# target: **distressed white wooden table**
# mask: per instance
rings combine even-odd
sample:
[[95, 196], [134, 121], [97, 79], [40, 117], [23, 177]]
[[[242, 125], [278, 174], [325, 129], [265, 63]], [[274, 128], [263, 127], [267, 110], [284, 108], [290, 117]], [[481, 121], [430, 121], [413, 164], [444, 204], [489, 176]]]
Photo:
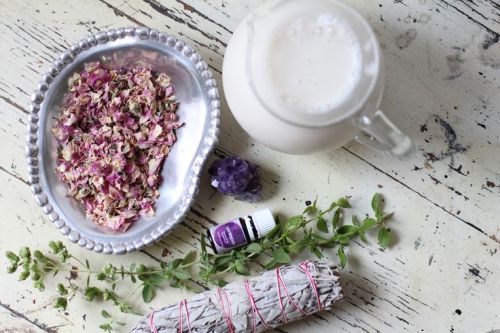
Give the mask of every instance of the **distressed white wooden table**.
[[[380, 39], [387, 63], [387, 88], [382, 107], [400, 127], [414, 138], [419, 151], [413, 160], [404, 162], [387, 159], [354, 143], [339, 150], [305, 157], [282, 155], [264, 148], [247, 137], [234, 121], [226, 106], [223, 110], [220, 142], [215, 155], [238, 154], [260, 164], [264, 169], [265, 201], [254, 205], [238, 202], [212, 194], [205, 176], [200, 196], [182, 224], [160, 242], [140, 252], [117, 258], [95, 254], [71, 244], [43, 217], [29, 190], [24, 155], [24, 142], [29, 95], [50, 62], [71, 43], [99, 30], [134, 25], [144, 25], [180, 36], [193, 44], [208, 60], [219, 81], [223, 54], [232, 30], [248, 10], [258, 5], [260, 0], [245, 1], [172, 0], [18, 1], [0, 0], [0, 146], [0, 205], [1, 215], [0, 248], [4, 251], [26, 245], [45, 247], [49, 239], [63, 239], [71, 251], [96, 263], [156, 262], [198, 248], [200, 235], [212, 220], [220, 222], [264, 206], [285, 214], [293, 214], [303, 207], [304, 201], [317, 195], [323, 203], [345, 194], [352, 195], [354, 205], [367, 213], [369, 197], [378, 190], [387, 196], [387, 208], [396, 212], [392, 228], [398, 239], [391, 250], [382, 252], [374, 245], [355, 244], [349, 249], [350, 263], [344, 275], [346, 300], [332, 311], [284, 327], [280, 332], [485, 332], [500, 328], [500, 114], [500, 2], [496, 0], [350, 0], [370, 21]], [[0, 332], [60, 332], [97, 331], [101, 307], [74, 298], [66, 312], [59, 312], [50, 306], [55, 284], [49, 283], [46, 293], [32, 291], [30, 282], [18, 283], [15, 276], [5, 274], [6, 259], [0, 258]], [[165, 289], [144, 311], [189, 296], [180, 290]], [[130, 327], [138, 318], [116, 314]]]

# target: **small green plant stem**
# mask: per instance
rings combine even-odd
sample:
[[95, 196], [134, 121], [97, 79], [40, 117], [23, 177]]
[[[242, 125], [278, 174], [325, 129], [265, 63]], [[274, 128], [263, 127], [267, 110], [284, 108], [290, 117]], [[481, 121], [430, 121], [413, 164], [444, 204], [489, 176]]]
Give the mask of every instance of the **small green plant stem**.
[[[102, 272], [100, 271], [86, 269], [86, 265], [79, 260], [76, 261], [85, 269], [75, 268], [69, 268], [65, 265], [61, 265], [61, 263], [56, 263], [52, 261], [46, 261], [52, 265], [46, 265], [46, 267], [50, 269], [54, 269], [63, 272], [89, 274], [99, 274]], [[164, 271], [160, 269], [143, 272], [136, 272], [125, 269], [117, 268], [115, 272], [118, 275], [123, 274], [128, 276], [133, 275], [137, 276], [140, 275], [147, 275], [158, 274]], [[188, 264], [182, 264], [178, 267], [184, 268], [188, 268], [196, 264], [200, 263], [199, 259], [195, 261]], [[76, 259], [75, 257], [71, 256], [67, 259]]]

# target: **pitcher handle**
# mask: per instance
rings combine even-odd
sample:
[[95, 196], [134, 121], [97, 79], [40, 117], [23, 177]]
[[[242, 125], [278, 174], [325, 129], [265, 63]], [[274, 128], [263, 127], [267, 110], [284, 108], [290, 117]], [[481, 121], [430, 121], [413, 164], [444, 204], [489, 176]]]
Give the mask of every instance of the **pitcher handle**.
[[402, 160], [411, 158], [415, 151], [414, 145], [409, 137], [401, 132], [389, 119], [381, 110], [378, 110], [371, 119], [368, 116], [364, 115], [358, 118], [354, 121], [354, 125], [363, 131], [355, 137], [356, 141], [362, 144]]

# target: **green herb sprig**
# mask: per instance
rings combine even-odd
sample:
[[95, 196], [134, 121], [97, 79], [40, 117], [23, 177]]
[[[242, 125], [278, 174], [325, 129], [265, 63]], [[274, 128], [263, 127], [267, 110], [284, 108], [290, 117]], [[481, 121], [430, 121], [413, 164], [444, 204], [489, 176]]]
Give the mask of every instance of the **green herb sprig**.
[[[374, 229], [378, 229], [378, 238], [380, 247], [384, 249], [389, 246], [391, 239], [390, 229], [386, 227], [387, 220], [393, 215], [384, 213], [383, 208], [383, 199], [381, 194], [377, 193], [372, 197], [372, 206], [374, 217], [367, 216], [361, 221], [353, 214], [352, 219], [352, 224], [343, 224], [344, 210], [351, 208], [348, 197], [341, 198], [331, 203], [327, 209], [322, 210], [318, 208], [316, 199], [311, 205], [307, 206], [301, 214], [288, 218], [284, 223], [280, 223], [267, 235], [261, 240], [223, 254], [212, 254], [208, 252], [204, 235], [201, 240], [200, 276], [206, 283], [223, 286], [226, 282], [219, 277], [230, 271], [241, 275], [251, 275], [251, 263], [256, 263], [269, 269], [282, 265], [291, 263], [293, 257], [307, 250], [319, 258], [323, 258], [322, 248], [337, 249], [340, 266], [345, 267], [347, 263], [347, 258], [344, 250], [350, 241], [358, 237], [364, 242], [369, 243], [365, 234]], [[310, 226], [315, 223], [316, 229]]]
[[127, 324], [114, 319], [111, 314], [110, 314], [105, 310], [101, 310], [101, 316], [107, 321], [104, 323], [99, 325], [99, 328], [105, 332], [112, 332], [120, 326], [124, 326]]
[[[378, 244], [383, 250], [391, 244], [391, 230], [387, 227], [387, 223], [392, 214], [386, 214], [383, 210], [383, 196], [377, 193], [372, 197], [371, 204], [374, 216], [367, 216], [360, 221], [356, 215], [352, 215], [352, 224], [344, 224], [345, 211], [350, 208], [349, 197], [343, 197], [333, 202], [325, 209], [320, 209], [316, 200], [305, 208], [302, 213], [278, 223], [276, 227], [262, 239], [222, 254], [213, 254], [208, 251], [205, 236], [201, 237], [201, 250], [199, 255], [193, 250], [184, 256], [153, 266], [132, 263], [128, 268], [110, 263], [97, 270], [87, 259], [82, 260], [72, 255], [61, 241], [49, 241], [49, 254], [26, 247], [21, 248], [17, 254], [7, 250], [6, 255], [10, 262], [6, 272], [13, 273], [19, 270], [19, 280], [33, 279], [33, 287], [43, 292], [47, 277], [55, 277], [59, 272], [69, 274], [65, 282], [57, 285], [57, 296], [53, 306], [65, 311], [71, 299], [78, 295], [90, 302], [101, 301], [111, 303], [122, 312], [139, 314], [128, 302], [140, 288], [143, 302], [148, 303], [154, 299], [159, 289], [167, 285], [171, 287], [199, 291], [207, 285], [222, 286], [226, 284], [224, 277], [229, 273], [249, 276], [256, 269], [271, 269], [282, 265], [291, 263], [293, 258], [306, 250], [321, 259], [326, 252], [338, 255], [340, 267], [345, 267], [347, 263], [345, 249], [351, 241], [358, 238], [368, 244], [367, 234], [376, 230], [378, 235]], [[101, 313], [106, 322], [99, 326], [106, 333], [124, 324], [113, 319], [104, 309]], [[116, 288], [118, 284], [125, 284], [130, 290], [130, 283], [138, 286], [126, 297], [118, 295]], [[197, 280], [198, 275], [202, 280]]]

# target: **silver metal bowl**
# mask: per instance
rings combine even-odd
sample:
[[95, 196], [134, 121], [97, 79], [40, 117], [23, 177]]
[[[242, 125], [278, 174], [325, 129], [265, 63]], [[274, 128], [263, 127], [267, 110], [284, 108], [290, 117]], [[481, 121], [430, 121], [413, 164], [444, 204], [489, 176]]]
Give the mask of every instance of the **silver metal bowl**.
[[[29, 120], [26, 151], [30, 176], [29, 181], [37, 202], [51, 221], [70, 241], [95, 252], [121, 254], [138, 249], [158, 239], [173, 229], [185, 215], [198, 191], [200, 173], [209, 154], [217, 141], [220, 112], [219, 94], [216, 82], [207, 64], [193, 48], [178, 38], [144, 27], [110, 30], [89, 37], [72, 46], [55, 61], [48, 72], [44, 75], [32, 97]], [[55, 117], [59, 114], [63, 97], [68, 88], [68, 79], [73, 73], [81, 71], [85, 63], [97, 60], [108, 61], [124, 66], [140, 60], [151, 65], [153, 70], [166, 73], [172, 78], [179, 104], [178, 114], [185, 125], [177, 131], [178, 140], [166, 159], [162, 172], [163, 181], [160, 187], [160, 196], [155, 205], [156, 213], [154, 217], [138, 219], [126, 232], [116, 232], [88, 221], [81, 205], [67, 196], [67, 187], [56, 177], [56, 142], [51, 132]]]

